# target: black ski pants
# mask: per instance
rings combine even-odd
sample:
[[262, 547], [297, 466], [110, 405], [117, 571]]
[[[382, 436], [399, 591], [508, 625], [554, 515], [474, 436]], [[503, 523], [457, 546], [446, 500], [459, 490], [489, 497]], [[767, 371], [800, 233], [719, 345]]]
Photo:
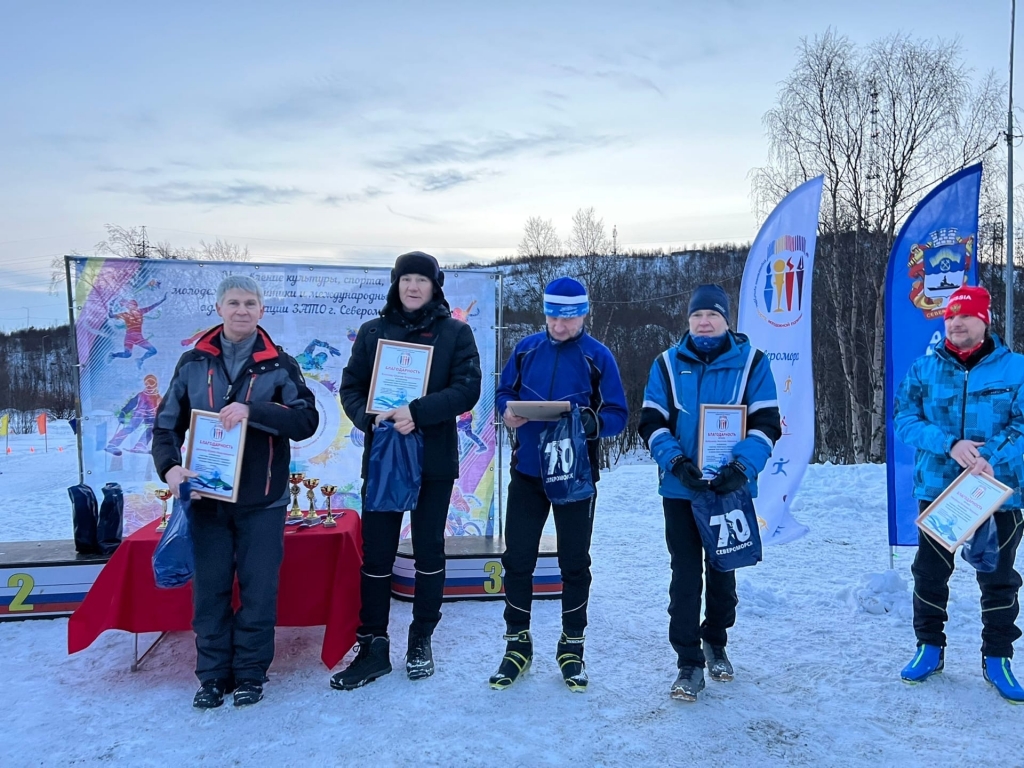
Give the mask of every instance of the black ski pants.
[[589, 499], [564, 505], [553, 505], [546, 496], [541, 478], [525, 475], [512, 468], [509, 488], [504, 536], [506, 548], [502, 558], [506, 604], [504, 615], [508, 634], [515, 634], [530, 627], [533, 593], [533, 575], [537, 563], [541, 537], [549, 512], [553, 508], [557, 539], [558, 560], [563, 584], [562, 599], [562, 626], [565, 633], [573, 638], [582, 636], [587, 625], [587, 608], [592, 580], [590, 550], [597, 493]]
[[[445, 531], [454, 479], [423, 477], [416, 509], [411, 511], [411, 533], [415, 564], [415, 584], [412, 628], [419, 634], [430, 636], [440, 620], [445, 578]], [[361, 571], [361, 605], [359, 635], [387, 636], [389, 622], [392, 572], [400, 540], [403, 512], [363, 512], [362, 519], [363, 560]]]
[[[275, 630], [280, 567], [283, 559], [286, 506], [239, 510], [234, 504], [197, 500], [193, 505], [193, 531], [195, 562], [193, 585], [194, 612], [192, 625], [196, 636], [197, 659], [196, 674], [201, 683], [216, 679], [253, 679], [263, 681], [274, 657]], [[237, 575], [241, 605], [236, 613], [232, 606], [233, 586]]]
[[[735, 573], [715, 571], [708, 561], [689, 500], [663, 498], [666, 529], [666, 540], [671, 559], [669, 640], [678, 656], [678, 666], [695, 665], [704, 668], [705, 660], [701, 645], [702, 638], [712, 645], [723, 646], [727, 645], [727, 631], [735, 624], [737, 600]], [[705, 599], [705, 618], [702, 624], [700, 619], [702, 592]], [[706, 591], [703, 581], [706, 575]]]
[[[1023, 634], [1015, 624], [1019, 611], [1018, 593], [1022, 583], [1021, 575], [1014, 569], [1015, 558], [1024, 530], [1024, 520], [1020, 509], [994, 513], [1000, 549], [996, 571], [989, 573], [977, 572], [977, 580], [981, 589], [982, 651], [983, 656], [1000, 657], [1013, 657], [1013, 642]], [[955, 557], [920, 530], [918, 550], [911, 570], [915, 580], [913, 601], [915, 634], [919, 643], [946, 647], [944, 624], [948, 620], [947, 607], [949, 594], [948, 581], [954, 569]], [[920, 502], [922, 511], [929, 502]]]

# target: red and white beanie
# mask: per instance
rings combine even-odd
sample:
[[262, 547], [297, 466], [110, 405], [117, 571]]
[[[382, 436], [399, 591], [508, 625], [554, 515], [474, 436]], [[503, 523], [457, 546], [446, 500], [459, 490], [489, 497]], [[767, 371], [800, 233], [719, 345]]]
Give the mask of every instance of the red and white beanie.
[[949, 319], [959, 315], [974, 317], [980, 319], [987, 325], [991, 325], [991, 316], [990, 312], [991, 302], [990, 294], [985, 288], [978, 286], [965, 286], [958, 289], [949, 297], [943, 319]]

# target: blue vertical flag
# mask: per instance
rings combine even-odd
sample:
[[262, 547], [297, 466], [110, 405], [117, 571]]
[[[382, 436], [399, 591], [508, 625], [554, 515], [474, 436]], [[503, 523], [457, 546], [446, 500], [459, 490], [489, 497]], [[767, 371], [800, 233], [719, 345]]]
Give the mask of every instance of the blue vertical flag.
[[980, 163], [964, 169], [944, 180], [921, 201], [904, 224], [890, 252], [886, 280], [885, 342], [886, 346], [885, 390], [887, 423], [887, 480], [889, 543], [893, 546], [916, 546], [918, 541], [915, 520], [918, 515], [918, 506], [912, 494], [915, 450], [897, 440], [893, 427], [894, 395], [914, 360], [925, 354], [932, 354], [932, 346], [944, 338], [943, 315], [948, 297], [963, 284], [977, 284], [977, 239], [980, 187], [982, 168]]

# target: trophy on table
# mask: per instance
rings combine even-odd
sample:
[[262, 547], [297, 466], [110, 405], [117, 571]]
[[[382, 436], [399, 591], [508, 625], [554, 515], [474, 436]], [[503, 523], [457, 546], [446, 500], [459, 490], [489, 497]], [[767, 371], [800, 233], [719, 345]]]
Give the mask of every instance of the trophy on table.
[[319, 517], [315, 508], [315, 494], [314, 490], [320, 482], [317, 478], [304, 478], [303, 485], [308, 489], [307, 493], [307, 497], [309, 501], [309, 508], [304, 520], [309, 523], [319, 522]]
[[288, 517], [293, 520], [300, 519], [304, 517], [303, 513], [299, 505], [298, 498], [300, 492], [299, 487], [303, 482], [304, 478], [304, 473], [300, 472], [293, 472], [289, 474], [289, 481], [292, 486], [290, 492], [292, 496], [292, 505]]
[[163, 509], [160, 522], [156, 529], [157, 532], [162, 532], [166, 530], [169, 518], [168, 516], [167, 501], [171, 498], [172, 494], [171, 490], [169, 489], [157, 489], [154, 494], [162, 503]]
[[326, 509], [327, 515], [323, 524], [325, 528], [332, 528], [337, 526], [337, 523], [332, 513], [331, 504], [331, 497], [337, 490], [337, 486], [333, 485], [323, 485], [320, 489], [326, 500]]

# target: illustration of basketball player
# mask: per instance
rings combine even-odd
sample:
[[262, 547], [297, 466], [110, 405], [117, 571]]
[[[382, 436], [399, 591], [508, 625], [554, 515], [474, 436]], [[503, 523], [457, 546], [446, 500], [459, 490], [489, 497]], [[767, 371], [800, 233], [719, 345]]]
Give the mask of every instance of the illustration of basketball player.
[[127, 301], [125, 305], [126, 311], [118, 313], [108, 310], [108, 319], [120, 319], [125, 326], [124, 348], [122, 352], [113, 352], [109, 353], [109, 359], [121, 358], [128, 359], [132, 357], [134, 347], [138, 346], [147, 351], [137, 362], [137, 366], [141, 369], [145, 360], [157, 354], [157, 349], [142, 335], [143, 317], [168, 299], [165, 293], [162, 299], [147, 307], [140, 308], [137, 301], [133, 299]]
[[156, 411], [161, 401], [157, 377], [150, 374], [143, 378], [144, 389], [131, 398], [116, 415], [121, 426], [105, 448], [105, 450], [115, 456], [122, 456], [122, 451], [119, 447], [123, 441], [138, 430], [140, 426], [146, 427], [135, 445], [128, 450], [134, 453], [150, 453]]

